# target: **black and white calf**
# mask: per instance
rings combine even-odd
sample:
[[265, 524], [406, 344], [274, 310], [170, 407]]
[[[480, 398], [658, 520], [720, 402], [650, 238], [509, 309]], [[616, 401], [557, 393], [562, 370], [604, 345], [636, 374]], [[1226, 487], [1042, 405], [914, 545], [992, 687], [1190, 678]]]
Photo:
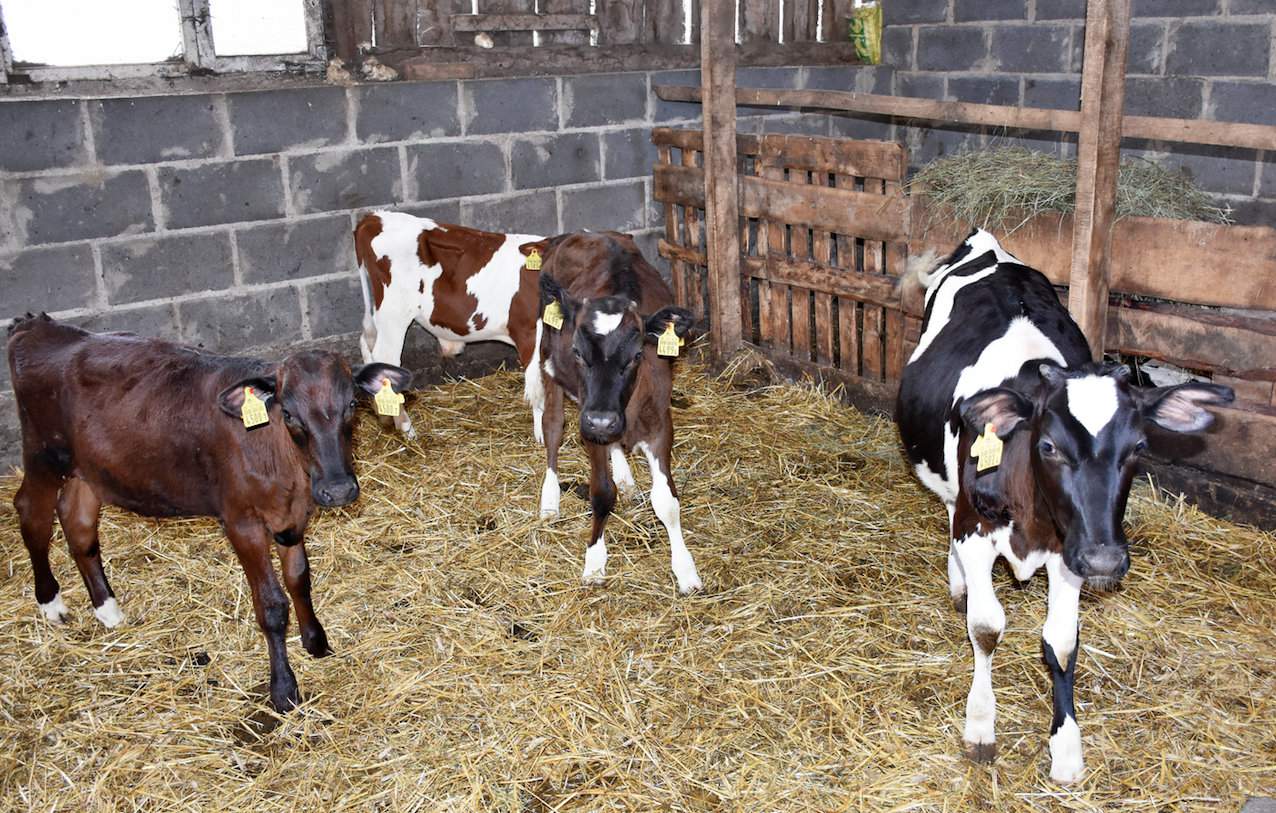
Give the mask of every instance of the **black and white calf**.
[[[1148, 421], [1175, 432], [1201, 431], [1214, 420], [1204, 407], [1233, 400], [1229, 388], [1200, 382], [1148, 390], [1130, 386], [1126, 367], [1094, 363], [1084, 337], [1045, 276], [1006, 253], [991, 234], [977, 229], [933, 272], [919, 274], [926, 291], [922, 336], [902, 376], [896, 416], [908, 456], [922, 482], [946, 503], [950, 519], [949, 586], [955, 606], [966, 611], [968, 634], [974, 650], [974, 675], [967, 701], [964, 740], [970, 758], [990, 762], [995, 756], [995, 704], [991, 680], [991, 656], [1005, 629], [1005, 615], [993, 591], [992, 568], [998, 557], [1006, 557], [1017, 578], [1025, 581], [1044, 564], [1049, 580], [1047, 617], [1042, 633], [1044, 658], [1052, 676], [1054, 712], [1050, 738], [1051, 778], [1066, 784], [1083, 774], [1081, 739], [1072, 704], [1081, 584], [1115, 585], [1129, 569], [1129, 557], [1122, 522], [1136, 457], [1147, 446], [1144, 429]], [[986, 446], [1002, 446], [1000, 464], [980, 466]]]

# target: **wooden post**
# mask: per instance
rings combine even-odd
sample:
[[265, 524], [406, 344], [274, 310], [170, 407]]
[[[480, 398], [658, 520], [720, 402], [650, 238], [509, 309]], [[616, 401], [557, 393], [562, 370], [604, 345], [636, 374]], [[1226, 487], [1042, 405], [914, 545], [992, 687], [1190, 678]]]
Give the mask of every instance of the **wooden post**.
[[711, 336], [713, 353], [721, 359], [742, 345], [741, 276], [737, 179], [734, 16], [735, 0], [703, 0], [701, 36], [701, 82], [704, 98], [703, 105], [707, 256], [711, 314]]
[[1082, 83], [1081, 118], [1078, 147], [1078, 169], [1069, 296], [1069, 309], [1089, 342], [1094, 358], [1102, 358], [1109, 292], [1108, 259], [1115, 205], [1122, 127], [1125, 69], [1129, 34], [1130, 0], [1088, 0]]

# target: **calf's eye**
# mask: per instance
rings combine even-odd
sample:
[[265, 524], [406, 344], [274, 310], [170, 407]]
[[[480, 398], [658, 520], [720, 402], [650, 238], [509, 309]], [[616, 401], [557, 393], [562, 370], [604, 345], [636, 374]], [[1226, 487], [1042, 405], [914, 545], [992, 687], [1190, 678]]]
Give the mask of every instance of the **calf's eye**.
[[357, 405], [357, 401], [353, 398], [349, 403], [347, 407], [350, 410], [354, 410]]
[[1049, 457], [1054, 456], [1058, 450], [1055, 445], [1049, 438], [1042, 438], [1039, 442], [1038, 447], [1039, 451], [1042, 456]]
[[1148, 443], [1146, 439], [1141, 439], [1134, 445], [1133, 450], [1134, 453], [1137, 454], [1144, 452], [1148, 447]]

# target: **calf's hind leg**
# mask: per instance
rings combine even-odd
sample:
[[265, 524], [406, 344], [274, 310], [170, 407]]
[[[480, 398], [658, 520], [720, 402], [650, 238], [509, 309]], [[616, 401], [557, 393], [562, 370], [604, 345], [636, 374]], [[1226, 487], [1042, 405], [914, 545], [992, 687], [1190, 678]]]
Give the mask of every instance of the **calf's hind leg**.
[[60, 594], [60, 587], [50, 568], [48, 553], [52, 535], [53, 521], [61, 478], [44, 472], [42, 468], [28, 459], [23, 481], [14, 497], [14, 505], [19, 517], [20, 530], [32, 564], [36, 598], [40, 611], [51, 623], [65, 622], [68, 610]]
[[57, 504], [57, 513], [71, 553], [90, 596], [97, 619], [108, 628], [113, 628], [125, 621], [115, 596], [105, 576], [101, 558], [98, 532], [101, 501], [84, 480], [74, 477], [66, 481]]

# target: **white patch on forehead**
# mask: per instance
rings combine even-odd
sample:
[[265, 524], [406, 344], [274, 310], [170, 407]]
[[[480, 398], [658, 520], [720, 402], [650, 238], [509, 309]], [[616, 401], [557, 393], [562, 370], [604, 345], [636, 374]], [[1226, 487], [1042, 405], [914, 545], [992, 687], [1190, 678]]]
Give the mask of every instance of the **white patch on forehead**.
[[618, 327], [623, 317], [623, 312], [613, 313], [595, 312], [593, 322], [593, 330], [595, 334], [602, 336], [610, 333]]
[[1115, 380], [1107, 376], [1096, 376], [1092, 375], [1068, 380], [1066, 386], [1068, 409], [1092, 436], [1097, 436], [1106, 425], [1110, 422], [1118, 407], [1118, 401]]

